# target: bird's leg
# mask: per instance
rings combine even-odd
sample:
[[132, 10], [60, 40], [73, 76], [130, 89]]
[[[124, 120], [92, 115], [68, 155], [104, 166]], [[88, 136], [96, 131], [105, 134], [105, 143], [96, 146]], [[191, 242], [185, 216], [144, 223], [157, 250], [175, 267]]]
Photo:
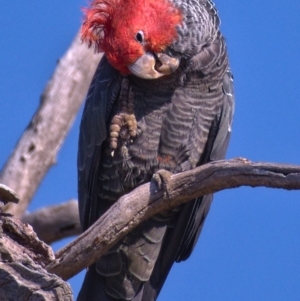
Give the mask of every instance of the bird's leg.
[[130, 136], [133, 138], [137, 135], [137, 123], [136, 118], [134, 114], [134, 94], [132, 90], [132, 88], [129, 89], [129, 94], [127, 106], [127, 110], [128, 114], [125, 115], [124, 118], [129, 131]]

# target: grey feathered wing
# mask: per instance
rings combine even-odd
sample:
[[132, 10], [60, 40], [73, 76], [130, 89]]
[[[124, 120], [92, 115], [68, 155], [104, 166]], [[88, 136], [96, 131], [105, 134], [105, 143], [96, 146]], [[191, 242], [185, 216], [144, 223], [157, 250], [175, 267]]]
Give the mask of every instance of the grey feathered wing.
[[94, 222], [99, 218], [99, 214], [97, 210], [97, 202], [99, 191], [97, 180], [100, 167], [102, 144], [107, 136], [107, 129], [108, 119], [114, 102], [118, 96], [121, 81], [119, 73], [108, 63], [104, 55], [96, 71], [88, 93], [81, 121], [80, 130], [78, 152], [78, 183], [79, 205], [79, 212], [82, 229], [85, 230]]
[[[119, 94], [121, 79], [119, 73], [107, 61], [104, 55], [96, 71], [88, 92], [80, 126], [80, 130], [78, 156], [78, 185], [79, 207], [79, 212], [81, 224], [83, 231], [99, 218], [99, 213], [98, 209], [99, 205], [97, 201], [99, 192], [98, 178], [100, 167], [102, 145], [107, 136], [107, 127], [108, 121], [112, 107]], [[104, 301], [112, 300], [107, 295], [104, 288], [105, 280], [95, 270], [95, 265], [92, 265], [86, 273], [85, 279], [77, 300], [88, 301]]]

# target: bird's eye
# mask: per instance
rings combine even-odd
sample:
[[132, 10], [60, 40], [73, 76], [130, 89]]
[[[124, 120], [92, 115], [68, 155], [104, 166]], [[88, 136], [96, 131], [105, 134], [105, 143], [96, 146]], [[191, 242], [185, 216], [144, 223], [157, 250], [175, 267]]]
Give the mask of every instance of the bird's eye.
[[135, 38], [137, 42], [139, 42], [141, 45], [144, 41], [144, 35], [143, 31], [138, 31], [136, 34]]

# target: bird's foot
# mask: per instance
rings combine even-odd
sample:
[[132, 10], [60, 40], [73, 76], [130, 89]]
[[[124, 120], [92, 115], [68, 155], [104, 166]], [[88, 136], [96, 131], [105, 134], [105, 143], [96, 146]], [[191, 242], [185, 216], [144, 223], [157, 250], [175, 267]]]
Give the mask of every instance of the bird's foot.
[[157, 171], [152, 177], [152, 180], [155, 184], [157, 188], [156, 192], [160, 190], [163, 190], [166, 197], [169, 198], [170, 194], [170, 181], [172, 174], [171, 172], [167, 171], [162, 169], [162, 170]]
[[130, 139], [136, 137], [137, 133], [137, 123], [136, 118], [134, 114], [122, 113], [120, 113], [115, 115], [112, 119], [110, 126], [109, 141], [111, 150], [113, 151], [117, 148], [118, 144], [118, 139], [120, 138], [125, 141], [130, 138]]

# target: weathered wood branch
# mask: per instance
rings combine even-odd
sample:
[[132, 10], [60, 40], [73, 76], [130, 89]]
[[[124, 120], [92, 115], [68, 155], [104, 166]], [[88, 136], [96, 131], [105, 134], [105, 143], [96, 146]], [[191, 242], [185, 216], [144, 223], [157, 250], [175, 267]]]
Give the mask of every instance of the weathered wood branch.
[[77, 200], [70, 200], [70, 201], [57, 205], [42, 208], [31, 213], [27, 213], [22, 217], [22, 221], [31, 225], [36, 233], [40, 239], [48, 244], [50, 244], [58, 240], [71, 236], [78, 235], [82, 232], [80, 226], [78, 208], [78, 204]]
[[57, 275], [66, 280], [78, 273], [82, 269], [90, 265], [137, 225], [159, 212], [167, 210], [200, 196], [216, 192], [221, 190], [243, 186], [247, 186], [256, 187], [261, 186], [286, 189], [291, 190], [296, 189], [300, 189], [300, 166], [287, 165], [271, 163], [252, 163], [245, 159], [237, 159], [233, 160], [212, 162], [190, 171], [174, 175], [164, 171], [160, 171], [155, 178], [161, 180], [161, 189], [156, 185], [159, 181], [148, 183], [137, 188], [129, 194], [122, 197], [92, 226], [75, 240], [59, 251], [56, 255], [56, 260], [47, 267], [48, 271]]
[[56, 69], [53, 75], [42, 94], [39, 107], [33, 117], [17, 144], [13, 152], [1, 172], [0, 178], [0, 182], [10, 187], [16, 192], [20, 199], [19, 205], [9, 203], [4, 210], [18, 217], [22, 216], [40, 183], [51, 166], [55, 163], [56, 157], [61, 145], [64, 140], [85, 97], [93, 75], [101, 55], [95, 55], [92, 49], [88, 49], [86, 45], [81, 43], [78, 34], [66, 53], [59, 61]]
[[44, 269], [45, 265], [52, 261], [54, 257], [52, 249], [44, 243], [40, 241], [30, 226], [7, 214], [0, 214], [0, 300], [7, 301], [12, 300], [25, 301], [29, 300], [72, 301], [72, 292], [70, 286], [57, 276], [49, 273]]

